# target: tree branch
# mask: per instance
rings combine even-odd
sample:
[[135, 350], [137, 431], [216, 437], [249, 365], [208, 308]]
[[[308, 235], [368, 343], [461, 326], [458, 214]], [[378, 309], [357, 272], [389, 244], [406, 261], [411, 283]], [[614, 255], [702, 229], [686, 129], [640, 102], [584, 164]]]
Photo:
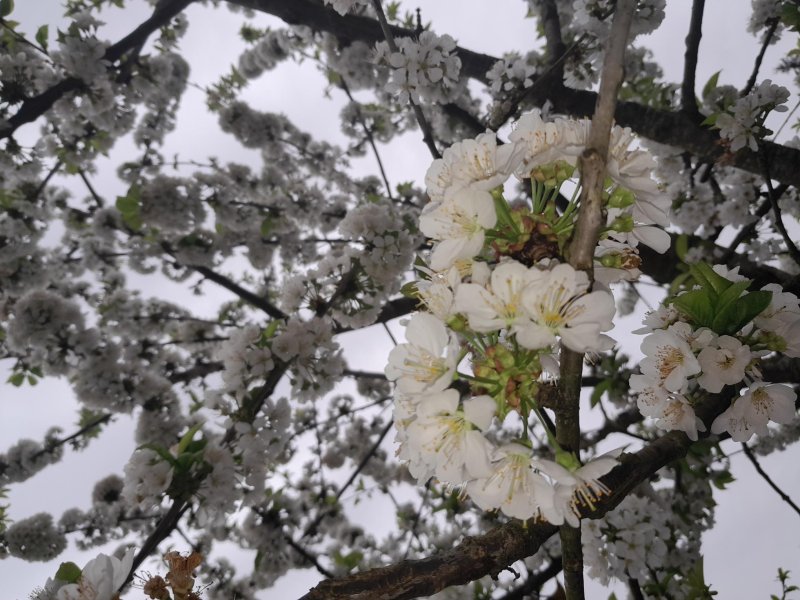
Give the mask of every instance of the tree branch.
[[394, 201], [391, 185], [387, 175], [379, 152], [375, 143], [374, 137], [363, 116], [360, 103], [355, 100], [351, 93], [348, 85], [343, 77], [339, 74], [339, 85], [355, 108], [356, 119], [364, 132], [367, 141], [371, 148], [375, 158], [390, 200]]
[[770, 24], [764, 37], [760, 51], [756, 58], [753, 70], [743, 90], [741, 91], [740, 96], [743, 97], [750, 93], [755, 85], [760, 67], [764, 57], [766, 50], [770, 43], [780, 21], [778, 18], [770, 19]]
[[[390, 419], [372, 446], [364, 456], [346, 482], [338, 491], [335, 496], [337, 503], [343, 494], [355, 480], [358, 475], [364, 468], [369, 460], [373, 457], [393, 425], [393, 421]], [[321, 522], [331, 509], [323, 510], [305, 530], [301, 538], [304, 539], [314, 533]]]
[[260, 309], [274, 319], [286, 319], [287, 315], [282, 311], [276, 307], [265, 298], [254, 293], [242, 287], [230, 279], [205, 266], [195, 265], [186, 265], [186, 267], [193, 270], [202, 275], [209, 280], [232, 292], [241, 299], [255, 307]]
[[[580, 158], [581, 185], [580, 210], [572, 239], [569, 244], [567, 258], [571, 266], [588, 274], [589, 280], [593, 280], [594, 251], [597, 244], [600, 230], [605, 221], [603, 214], [603, 192], [607, 157], [617, 95], [624, 78], [624, 55], [633, 14], [636, 7], [635, 0], [618, 0], [605, 54], [601, 81], [587, 146]], [[563, 451], [578, 453], [581, 441], [579, 407], [584, 354], [568, 348], [561, 342], [559, 401], [556, 410], [556, 438]], [[580, 529], [564, 523], [560, 530], [566, 596], [568, 600], [580, 600], [584, 598], [583, 573], [583, 560]]]
[[789, 235], [783, 222], [781, 212], [778, 203], [778, 196], [772, 184], [770, 173], [770, 162], [768, 152], [765, 148], [762, 148], [759, 156], [765, 181], [769, 201], [772, 209], [776, 227], [783, 239], [789, 253], [796, 264], [800, 265], [800, 252]]
[[543, 585], [560, 573], [562, 569], [562, 560], [559, 555], [551, 560], [550, 564], [543, 570], [531, 574], [525, 582], [516, 588], [509, 591], [506, 595], [502, 596], [499, 600], [524, 600], [527, 598], [537, 598], [537, 594]]
[[700, 115], [696, 101], [695, 88], [695, 80], [699, 46], [702, 35], [702, 24], [705, 0], [694, 0], [692, 8], [689, 30], [685, 41], [686, 45], [683, 78], [681, 90], [681, 109], [691, 116], [696, 117]]
[[742, 443], [742, 448], [744, 453], [759, 474], [765, 481], [779, 496], [786, 503], [800, 516], [800, 507], [793, 501], [791, 497], [782, 490], [769, 476], [763, 469], [758, 460], [746, 443]]
[[541, 22], [546, 41], [548, 59], [548, 63], [554, 70], [553, 75], [563, 80], [563, 63], [560, 59], [565, 55], [567, 50], [562, 38], [560, 21], [555, 0], [543, 0], [541, 4]]

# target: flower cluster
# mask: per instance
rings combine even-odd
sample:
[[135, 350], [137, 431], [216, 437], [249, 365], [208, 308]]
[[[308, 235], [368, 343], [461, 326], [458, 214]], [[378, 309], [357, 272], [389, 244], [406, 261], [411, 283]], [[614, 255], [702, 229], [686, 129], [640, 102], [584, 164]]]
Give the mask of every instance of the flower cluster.
[[720, 131], [720, 137], [730, 141], [730, 150], [734, 152], [747, 146], [754, 152], [758, 150], [757, 140], [764, 138], [772, 133], [764, 124], [767, 116], [771, 111], [784, 112], [788, 110], [785, 104], [789, 97], [789, 92], [785, 87], [773, 84], [771, 80], [765, 80], [744, 97], [739, 98], [723, 112], [717, 114], [714, 124]]
[[[589, 122], [560, 119], [545, 123], [538, 112], [523, 116], [506, 145], [499, 145], [491, 132], [452, 145], [430, 168], [425, 178], [431, 200], [421, 213], [418, 227], [433, 243], [427, 266], [419, 266], [421, 280], [406, 289], [427, 309], [414, 315], [407, 324], [406, 341], [391, 352], [385, 375], [396, 383], [395, 412], [400, 458], [408, 462], [410, 473], [422, 483], [433, 477], [446, 484], [462, 487], [479, 507], [519, 519], [544, 518], [553, 523], [578, 525], [581, 506], [592, 507], [597, 499], [609, 491], [598, 479], [616, 465], [616, 454], [607, 455], [582, 466], [577, 456], [561, 449], [552, 434], [548, 418], [537, 398], [547, 372], [557, 376], [559, 346], [578, 352], [600, 352], [614, 345], [605, 332], [613, 327], [614, 301], [608, 289], [592, 290], [587, 275], [564, 262], [564, 251], [573, 231], [580, 204], [578, 157], [586, 146]], [[636, 246], [640, 240], [660, 247], [656, 226], [667, 222], [666, 210], [648, 173], [653, 164], [644, 152], [627, 150], [632, 139], [628, 131], [614, 128], [604, 191], [609, 220], [602, 233], [604, 255], [597, 256], [598, 265], [608, 268], [607, 282], [636, 277]], [[508, 203], [501, 186], [513, 175], [531, 184], [532, 200]], [[558, 197], [570, 189], [571, 199], [560, 204]], [[539, 451], [545, 456], [555, 454], [556, 462], [536, 455]], [[543, 435], [536, 424], [538, 418], [544, 427]]]
[[405, 103], [410, 99], [418, 103], [422, 100], [430, 102], [449, 102], [457, 89], [461, 63], [455, 51], [456, 42], [448, 35], [438, 36], [430, 31], [425, 31], [420, 34], [418, 41], [408, 37], [396, 39], [399, 51], [391, 52], [386, 41], [376, 44], [375, 63], [391, 67], [391, 78], [386, 87], [386, 91], [398, 95], [399, 103]]
[[792, 357], [800, 356], [797, 340], [800, 329], [800, 305], [796, 296], [782, 291], [777, 285], [768, 285], [760, 291], [746, 292], [751, 282], [736, 272], [699, 263], [691, 268], [696, 287], [679, 295], [647, 317], [643, 332], [650, 332], [641, 345], [645, 358], [641, 363], [641, 374], [631, 376], [631, 390], [637, 394], [637, 405], [644, 416], [657, 418], [656, 425], [667, 430], [682, 430], [693, 440], [697, 440], [698, 431], [705, 431], [705, 426], [695, 413], [694, 406], [706, 393], [719, 394], [726, 388], [733, 398], [731, 406], [715, 419], [710, 429], [714, 433], [728, 432], [735, 441], [746, 441], [754, 434], [766, 435], [768, 422], [787, 423], [793, 419], [795, 394], [791, 387], [761, 381], [758, 359], [775, 350]]

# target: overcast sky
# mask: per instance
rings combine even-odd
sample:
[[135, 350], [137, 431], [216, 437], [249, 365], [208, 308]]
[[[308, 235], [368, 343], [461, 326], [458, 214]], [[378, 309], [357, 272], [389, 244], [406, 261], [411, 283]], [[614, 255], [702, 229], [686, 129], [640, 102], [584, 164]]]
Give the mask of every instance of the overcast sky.
[[[765, 598], [779, 590], [775, 577], [777, 567], [792, 569], [800, 579], [800, 524], [795, 513], [757, 477], [743, 455], [733, 457], [733, 473], [737, 480], [726, 493], [718, 495], [717, 528], [705, 535], [706, 577], [721, 598]], [[18, 520], [44, 510], [52, 511], [57, 519], [66, 507], [89, 508], [92, 484], [102, 476], [120, 471], [134, 447], [130, 419], [121, 415], [83, 452], [66, 451], [65, 459], [11, 490], [9, 515]], [[527, 7], [517, 0], [444, 2], [429, 0], [405, 4], [409, 10], [421, 6], [424, 21], [431, 20], [436, 33], [449, 33], [464, 47], [497, 55], [514, 50], [525, 51], [537, 44], [534, 21], [523, 19]], [[244, 97], [258, 109], [284, 112], [299, 127], [332, 142], [342, 141], [337, 117], [344, 99], [334, 90], [332, 100], [321, 97], [325, 81], [312, 64], [284, 64], [247, 88]], [[722, 69], [719, 82], [741, 87], [749, 76], [758, 42], [744, 30], [750, 3], [745, 0], [708, 0], [697, 75], [698, 88], [715, 72]], [[1, 388], [0, 447], [5, 448], [22, 436], [39, 440], [50, 426], [61, 423], [67, 433], [73, 430], [78, 406], [64, 380], [47, 380], [35, 388]], [[195, 5], [188, 9], [190, 28], [180, 47], [192, 67], [191, 81], [202, 86], [214, 82], [235, 62], [242, 16], [225, 10]], [[244, 150], [232, 137], [220, 132], [213, 115], [206, 114], [202, 92], [190, 87], [183, 102], [177, 131], [168, 137], [164, 155], [204, 161], [210, 154], [226, 161], [257, 163], [257, 154]], [[637, 41], [652, 49], [668, 80], [681, 81], [683, 46], [691, 2], [669, 2], [666, 23], [655, 34]], [[50, 565], [33, 564], [11, 559], [0, 562], [3, 597], [24, 599], [32, 588], [43, 583], [63, 559], [82, 563], [97, 553], [74, 553], [74, 546]], [[390, 181], [422, 180], [431, 158], [417, 136], [411, 135], [381, 151]], [[177, 285], [166, 285], [159, 279], [139, 276], [130, 278], [145, 294], [167, 296], [202, 314], [213, 315], [215, 306], [230, 297], [207, 284], [204, 288], [212, 298], [198, 298]], [[391, 345], [384, 333], [373, 331], [348, 338], [348, 356], [355, 369], [382, 370]], [[51, 44], [62, 13], [58, 0], [18, 0], [14, 17], [30, 34], [45, 22], [50, 24]], [[125, 11], [105, 10], [101, 17], [109, 23], [104, 33], [112, 42], [131, 30], [151, 12], [146, 2], [129, 0]], [[796, 466], [796, 450], [762, 459], [763, 466], [795, 499], [800, 498], [800, 471]], [[93, 178], [100, 193], [110, 199], [123, 192], [125, 186], [116, 180], [115, 167], [130, 154], [131, 142], [121, 140]], [[307, 588], [314, 573], [302, 572], [261, 593], [262, 598], [291, 598]], [[637, 356], [640, 339], [617, 333], [638, 327], [629, 318], [614, 332], [627, 352]], [[35, 140], [39, 126], [24, 127], [20, 139]], [[375, 172], [371, 155], [357, 161], [366, 171]], [[771, 65], [782, 52], [771, 48], [764, 64]], [[0, 380], [6, 379], [10, 361], [0, 361]], [[257, 14], [254, 24], [277, 24], [275, 20]], [[607, 594], [594, 588], [589, 597], [605, 598]], [[734, 453], [739, 445], [728, 442], [723, 447]], [[789, 80], [771, 77], [794, 91]], [[79, 196], [85, 192], [71, 181]], [[780, 47], [792, 45], [785, 38]]]

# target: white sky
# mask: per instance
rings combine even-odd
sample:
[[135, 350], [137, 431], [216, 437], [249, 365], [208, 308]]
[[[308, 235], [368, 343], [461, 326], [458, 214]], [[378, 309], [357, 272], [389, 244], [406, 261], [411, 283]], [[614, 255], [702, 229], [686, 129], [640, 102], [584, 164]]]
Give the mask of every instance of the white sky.
[[[780, 589], [775, 579], [777, 567], [790, 568], [800, 579], [800, 523], [796, 516], [758, 476], [740, 453], [733, 458], [733, 473], [737, 480], [725, 493], [718, 494], [717, 527], [704, 536], [706, 579], [722, 598], [764, 598]], [[12, 488], [10, 516], [18, 520], [44, 510], [53, 511], [57, 520], [64, 509], [75, 506], [88, 509], [93, 482], [109, 473], [119, 473], [134, 447], [129, 417], [120, 417], [81, 453], [68, 451], [61, 463]], [[496, 55], [537, 45], [534, 21], [523, 19], [527, 7], [517, 0], [441, 2], [422, 0], [405, 5], [409, 10], [421, 6], [424, 20], [433, 22], [436, 33], [450, 33], [464, 47]], [[336, 90], [331, 101], [322, 97], [325, 80], [309, 62], [301, 66], [286, 63], [250, 86], [243, 96], [258, 109], [284, 112], [299, 127], [331, 142], [341, 141], [337, 114], [344, 101]], [[720, 83], [742, 86], [749, 76], [758, 44], [744, 29], [750, 3], [743, 0], [707, 0], [697, 79], [698, 91], [711, 74], [721, 69]], [[6, 448], [22, 436], [40, 440], [49, 426], [61, 423], [66, 433], [72, 432], [78, 407], [65, 381], [47, 380], [34, 389], [3, 387], [0, 409], [0, 448]], [[188, 9], [190, 28], [180, 47], [192, 67], [191, 82], [203, 85], [216, 81], [235, 61], [241, 17], [222, 8], [194, 5]], [[210, 155], [255, 165], [256, 155], [243, 149], [232, 137], [220, 132], [215, 117], [205, 112], [203, 94], [191, 87], [183, 101], [178, 130], [168, 138], [165, 157], [178, 152], [183, 159], [205, 160]], [[652, 49], [668, 80], [680, 82], [685, 38], [691, 2], [669, 2], [666, 23], [653, 35], [637, 41]], [[69, 550], [51, 564], [30, 564], [12, 558], [0, 562], [3, 597], [24, 599], [33, 587], [42, 584], [62, 559], [83, 563], [97, 551], [83, 554]], [[431, 158], [416, 135], [410, 135], [380, 151], [392, 183], [408, 180], [421, 182]], [[206, 315], [227, 295], [207, 283], [204, 288], [211, 297], [198, 298], [176, 285], [166, 289], [162, 279], [140, 276], [129, 279], [145, 292], [179, 301]], [[362, 332], [347, 342], [350, 365], [363, 370], [382, 370], [390, 345], [384, 334], [378, 333], [367, 340]], [[14, 16], [31, 35], [39, 25], [50, 23], [51, 43], [62, 13], [57, 0], [18, 0]], [[800, 472], [791, 460], [797, 449], [762, 459], [763, 468], [795, 499], [800, 499]], [[101, 17], [110, 23], [104, 34], [113, 42], [132, 29], [151, 12], [146, 2], [129, 0], [126, 11], [105, 11]], [[92, 178], [100, 193], [110, 199], [123, 192], [125, 187], [116, 180], [115, 168], [133, 147], [123, 139], [114, 149], [109, 160], [98, 164], [98, 172]], [[260, 593], [261, 599], [298, 597], [318, 576], [305, 570], [289, 576], [276, 587]], [[639, 338], [622, 336], [621, 342], [628, 352], [638, 355]], [[792, 89], [790, 82], [763, 69], [761, 80], [768, 77]], [[356, 162], [370, 172], [376, 172], [370, 154]], [[609, 594], [591, 583], [589, 597], [605, 598]], [[771, 47], [764, 64], [773, 64], [782, 51]], [[35, 139], [38, 126], [26, 126], [21, 138]], [[619, 324], [617, 331], [636, 329], [637, 323]], [[0, 382], [9, 366], [7, 361], [0, 364]], [[734, 453], [739, 445], [727, 442], [722, 447]], [[253, 22], [276, 24], [259, 14]], [[75, 180], [76, 195], [84, 194]], [[781, 49], [791, 45], [784, 38]]]

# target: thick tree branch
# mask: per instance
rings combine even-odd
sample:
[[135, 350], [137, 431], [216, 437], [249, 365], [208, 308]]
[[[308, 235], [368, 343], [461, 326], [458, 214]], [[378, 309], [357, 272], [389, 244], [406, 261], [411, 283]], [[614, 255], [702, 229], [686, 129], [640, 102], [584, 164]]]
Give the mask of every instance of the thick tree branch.
[[702, 24], [705, 0], [694, 0], [692, 8], [689, 30], [686, 39], [683, 79], [681, 89], [681, 109], [691, 116], [698, 117], [699, 113], [695, 93], [695, 81], [699, 46], [702, 35]]
[[[605, 219], [603, 212], [603, 191], [610, 138], [618, 92], [624, 78], [624, 57], [631, 22], [636, 6], [635, 0], [618, 0], [605, 54], [600, 86], [587, 146], [580, 158], [581, 185], [580, 210], [572, 239], [569, 244], [567, 258], [571, 266], [588, 274], [589, 280], [593, 280], [594, 251]], [[584, 354], [568, 348], [561, 342], [559, 401], [556, 410], [556, 438], [562, 450], [578, 453], [581, 439], [579, 409]], [[568, 600], [580, 600], [584, 598], [583, 579], [583, 561], [580, 529], [564, 524], [560, 530], [566, 596]]]
[[546, 41], [548, 63], [554, 70], [554, 76], [563, 79], [564, 62], [559, 59], [566, 54], [566, 47], [563, 41], [561, 30], [560, 21], [555, 0], [544, 0], [541, 4], [541, 22]]

